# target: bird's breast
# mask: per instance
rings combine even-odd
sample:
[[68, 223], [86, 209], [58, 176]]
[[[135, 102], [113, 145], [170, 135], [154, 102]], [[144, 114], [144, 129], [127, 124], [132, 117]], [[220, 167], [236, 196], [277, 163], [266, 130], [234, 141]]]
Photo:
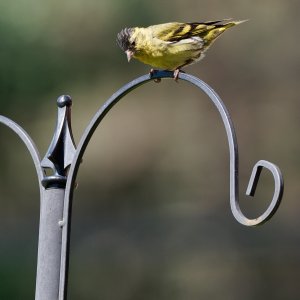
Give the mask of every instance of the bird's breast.
[[155, 38], [146, 37], [143, 39], [141, 39], [140, 43], [137, 48], [137, 52], [135, 53], [134, 57], [144, 63], [156, 68], [170, 70], [174, 70], [179, 67], [186, 64], [187, 61], [191, 62], [198, 60], [201, 56], [201, 49], [203, 48], [203, 44], [202, 40], [193, 38], [182, 40], [178, 42], [168, 42]]

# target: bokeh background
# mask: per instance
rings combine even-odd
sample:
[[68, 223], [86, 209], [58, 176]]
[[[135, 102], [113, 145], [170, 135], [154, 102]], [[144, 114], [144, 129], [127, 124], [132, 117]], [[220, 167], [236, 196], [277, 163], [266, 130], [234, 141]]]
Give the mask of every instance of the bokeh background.
[[[260, 159], [267, 159], [279, 165], [285, 177], [285, 192], [281, 208], [270, 222], [261, 227], [246, 228], [235, 221], [229, 208], [229, 158], [225, 131], [216, 110], [200, 91], [186, 83], [164, 80], [159, 84], [149, 83], [128, 95], [111, 111], [95, 134], [86, 152], [78, 177], [78, 186], [74, 197], [69, 286], [69, 299], [149, 300], [214, 299], [299, 299], [300, 255], [299, 197], [300, 191], [300, 150], [299, 87], [300, 65], [299, 20], [300, 2], [295, 0], [196, 1], [80, 0], [69, 1], [0, 0], [0, 111], [17, 122], [32, 136], [43, 157], [51, 140], [56, 120], [56, 98], [62, 94], [70, 94], [73, 98], [72, 121], [76, 143], [92, 117], [107, 98], [125, 83], [149, 71], [148, 67], [134, 61], [129, 64], [115, 41], [117, 31], [126, 26], [142, 26], [171, 21], [202, 21], [232, 17], [251, 20], [228, 31], [211, 48], [202, 62], [186, 69], [212, 86], [225, 102], [234, 122], [239, 143], [241, 183], [241, 208], [250, 217], [256, 217], [265, 210], [274, 192], [271, 175], [264, 171], [254, 200], [243, 196], [253, 165]], [[0, 299], [34, 299], [39, 209], [38, 186], [33, 165], [25, 148], [15, 135], [1, 126], [0, 167]]]

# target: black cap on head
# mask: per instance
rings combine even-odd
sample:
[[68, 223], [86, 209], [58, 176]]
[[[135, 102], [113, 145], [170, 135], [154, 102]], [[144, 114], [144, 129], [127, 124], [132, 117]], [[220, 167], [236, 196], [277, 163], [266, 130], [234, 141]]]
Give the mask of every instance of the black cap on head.
[[120, 31], [117, 35], [117, 43], [121, 49], [125, 51], [129, 49], [130, 51], [132, 47], [132, 45], [129, 40], [133, 31], [133, 29], [131, 28], [126, 28]]

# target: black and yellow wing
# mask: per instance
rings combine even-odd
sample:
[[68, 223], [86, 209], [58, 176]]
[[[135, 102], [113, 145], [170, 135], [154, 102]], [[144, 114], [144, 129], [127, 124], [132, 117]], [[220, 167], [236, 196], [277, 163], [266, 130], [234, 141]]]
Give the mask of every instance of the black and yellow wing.
[[169, 42], [178, 42], [182, 40], [194, 37], [199, 37], [207, 42], [211, 42], [219, 35], [227, 29], [244, 21], [230, 21], [227, 19], [225, 20], [202, 22], [181, 23], [177, 22], [167, 23], [158, 25], [150, 26], [152, 30], [153, 36], [164, 41]]

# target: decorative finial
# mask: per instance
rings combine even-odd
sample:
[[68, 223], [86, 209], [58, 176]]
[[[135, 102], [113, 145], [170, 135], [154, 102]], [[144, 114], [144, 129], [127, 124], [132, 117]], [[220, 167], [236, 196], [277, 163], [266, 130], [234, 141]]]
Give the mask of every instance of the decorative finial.
[[57, 123], [53, 138], [48, 150], [44, 158], [41, 163], [41, 166], [44, 168], [52, 169], [54, 174], [45, 178], [42, 183], [45, 188], [57, 188], [64, 187], [66, 182], [66, 177], [68, 168], [72, 162], [76, 149], [71, 127], [71, 110], [72, 100], [70, 96], [66, 95], [61, 95], [57, 100], [58, 112]]
[[66, 106], [69, 107], [72, 105], [72, 100], [70, 96], [68, 95], [63, 95], [59, 97], [58, 96], [57, 102], [57, 106], [61, 108]]

